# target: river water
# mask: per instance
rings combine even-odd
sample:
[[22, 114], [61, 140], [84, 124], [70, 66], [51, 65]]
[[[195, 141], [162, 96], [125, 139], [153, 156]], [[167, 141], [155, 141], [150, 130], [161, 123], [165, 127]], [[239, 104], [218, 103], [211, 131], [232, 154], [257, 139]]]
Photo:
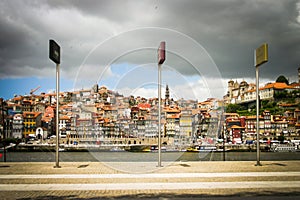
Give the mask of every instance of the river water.
[[[62, 162], [156, 162], [158, 159], [158, 153], [150, 152], [141, 153], [143, 152], [59, 152], [59, 161]], [[207, 153], [199, 152], [162, 152], [161, 157], [162, 162], [185, 161], [223, 161], [224, 157], [223, 152], [211, 152]], [[55, 152], [7, 152], [6, 157], [6, 162], [55, 162]], [[260, 152], [260, 160], [263, 161], [300, 160], [300, 152]], [[225, 161], [256, 161], [256, 152], [225, 152]], [[3, 163], [3, 155], [0, 159]]]

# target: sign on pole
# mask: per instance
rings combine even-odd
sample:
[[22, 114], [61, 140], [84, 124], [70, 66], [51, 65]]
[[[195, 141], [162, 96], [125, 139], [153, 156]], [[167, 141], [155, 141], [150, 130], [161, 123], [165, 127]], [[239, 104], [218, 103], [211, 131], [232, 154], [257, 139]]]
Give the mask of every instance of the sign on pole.
[[54, 62], [57, 64], [60, 64], [60, 46], [53, 40], [49, 40], [49, 58]]
[[162, 41], [160, 44], [160, 45], [158, 49], [158, 64], [163, 64], [165, 60], [166, 56], [165, 55], [165, 45], [166, 45], [165, 41]]
[[56, 63], [56, 156], [55, 161], [56, 159], [56, 166], [53, 166], [57, 168], [61, 167], [59, 165], [59, 82], [60, 72], [59, 68], [60, 64], [60, 46], [53, 40], [49, 40], [49, 57], [52, 61]]
[[158, 167], [162, 167], [161, 162], [161, 66], [164, 62], [166, 57], [165, 52], [165, 45], [166, 45], [164, 41], [162, 41], [159, 46], [158, 51]]
[[268, 45], [269, 44], [265, 43], [260, 46], [260, 47], [255, 50], [255, 67], [257, 67], [264, 63], [268, 61]]
[[259, 66], [268, 61], [268, 44], [265, 43], [255, 50], [254, 57], [254, 64], [256, 68], [256, 137], [257, 135], [256, 139], [257, 157], [257, 162], [256, 166], [261, 166], [260, 159], [260, 141], [259, 143], [260, 137], [259, 116], [259, 105], [260, 101], [259, 96]]

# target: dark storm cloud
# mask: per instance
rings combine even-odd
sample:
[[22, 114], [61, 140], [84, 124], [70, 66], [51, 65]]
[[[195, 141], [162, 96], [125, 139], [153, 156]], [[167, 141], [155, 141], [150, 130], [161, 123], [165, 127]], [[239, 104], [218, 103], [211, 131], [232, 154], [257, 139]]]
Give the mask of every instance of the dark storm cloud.
[[195, 39], [206, 48], [218, 66], [224, 78], [246, 77], [253, 76], [253, 52], [261, 43], [265, 42], [269, 43], [270, 61], [264, 67], [264, 76], [272, 78], [279, 74], [285, 74], [291, 77], [296, 71], [299, 66], [299, 55], [300, 45], [296, 45], [300, 43], [300, 28], [297, 19], [299, 15], [299, 9], [297, 10], [296, 1], [240, 1], [211, 1], [187, 3], [183, 5], [174, 3], [170, 6], [161, 6], [163, 15], [161, 24], [172, 24], [173, 28], [186, 33]]
[[[254, 72], [253, 65], [253, 51], [264, 42], [269, 43], [269, 62], [262, 67], [263, 77], [273, 79], [282, 74], [291, 77], [295, 76], [297, 68], [300, 67], [299, 57], [300, 47], [299, 7], [296, 6], [298, 1], [290, 0], [265, 1], [255, 0], [230, 0], [226, 1], [220, 0], [198, 1], [163, 1], [159, 0], [139, 1], [56, 1], [52, 0], [46, 1], [0, 1], [0, 77], [45, 76], [53, 75], [54, 69], [53, 65], [48, 58], [48, 40], [53, 38], [59, 42], [62, 47], [63, 65], [62, 71], [65, 76], [73, 77], [77, 70], [91, 50], [107, 39], [122, 32], [141, 27], [157, 27], [173, 29], [189, 36], [205, 48], [217, 65], [224, 78], [242, 78], [253, 77]], [[155, 42], [161, 40], [160, 34], [140, 37], [132, 35], [121, 42], [116, 41], [111, 49], [101, 52], [103, 58], [110, 57], [114, 53], [114, 48], [131, 48], [134, 43], [141, 43], [148, 38]], [[102, 66], [108, 62], [99, 56], [93, 60], [89, 60], [94, 64]], [[146, 55], [133, 58], [127, 61], [143, 63], [143, 59], [148, 62]], [[198, 52], [190, 51], [190, 58], [199, 58]], [[182, 45], [178, 42], [185, 51], [189, 51], [190, 47]], [[194, 72], [186, 70], [181, 73], [189, 74]], [[177, 65], [170, 60], [169, 65]]]
[[84, 0], [86, 1], [78, 0], [67, 1], [53, 0], [46, 1], [49, 6], [57, 8], [65, 8], [69, 9], [71, 8], [75, 9], [79, 11], [84, 15], [98, 16], [100, 17], [107, 18], [111, 21], [114, 21], [118, 23], [134, 23], [137, 19], [141, 19], [145, 20], [147, 12], [153, 14], [158, 12], [160, 4], [172, 5], [172, 1], [150, 0], [137, 1], [133, 0], [114, 0], [110, 1], [104, 0]]
[[47, 76], [47, 70], [41, 73], [41, 69], [45, 68], [44, 56], [41, 55], [47, 51], [42, 48], [45, 46], [44, 42], [40, 40], [41, 38], [41, 32], [39, 32], [39, 27], [35, 26], [34, 21], [35, 23], [37, 16], [32, 17], [34, 13], [30, 13], [31, 11], [24, 7], [21, 1], [1, 1], [0, 6], [1, 7], [0, 18], [0, 65], [1, 72], [0, 73], [0, 78], [5, 77], [15, 77], [38, 76]]

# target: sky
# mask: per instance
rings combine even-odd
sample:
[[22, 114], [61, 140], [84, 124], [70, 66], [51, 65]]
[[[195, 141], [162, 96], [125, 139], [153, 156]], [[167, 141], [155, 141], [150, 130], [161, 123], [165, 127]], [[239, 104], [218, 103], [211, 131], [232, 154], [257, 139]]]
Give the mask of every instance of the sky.
[[161, 67], [163, 95], [166, 85], [170, 87], [171, 97], [177, 99], [182, 98], [202, 101], [210, 97], [221, 98], [227, 93], [227, 84], [228, 80], [255, 82], [254, 51], [264, 43], [268, 44], [269, 55], [268, 62], [259, 67], [260, 83], [274, 82], [278, 76], [284, 75], [292, 82], [298, 81], [298, 75], [297, 70], [300, 66], [300, 2], [295, 0], [192, 0], [185, 1], [175, 0], [145, 0], [141, 1], [127, 0], [113, 0], [107, 1], [95, 0], [63, 0], [0, 0], [0, 98], [9, 99], [16, 95], [28, 95], [31, 89], [39, 87], [35, 94], [54, 92], [56, 87], [56, 64], [49, 59], [49, 39], [55, 40], [61, 47], [60, 82], [60, 91], [71, 91], [91, 88], [95, 84], [105, 86], [126, 96], [130, 95], [141, 96], [148, 98], [157, 97], [158, 75], [157, 56], [157, 49], [161, 41], [166, 41], [166, 60]]

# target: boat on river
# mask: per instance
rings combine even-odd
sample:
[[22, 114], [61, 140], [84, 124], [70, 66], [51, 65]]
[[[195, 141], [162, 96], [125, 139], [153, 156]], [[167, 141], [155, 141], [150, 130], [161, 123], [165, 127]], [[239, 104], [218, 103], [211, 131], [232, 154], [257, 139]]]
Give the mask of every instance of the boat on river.
[[187, 148], [186, 151], [189, 152], [212, 152], [217, 151], [217, 147], [213, 145], [198, 145], [200, 146], [196, 145], [198, 146], [192, 146]]
[[125, 151], [134, 152], [149, 152], [150, 146], [151, 145], [141, 145], [137, 144], [139, 145], [129, 145], [124, 147]]

